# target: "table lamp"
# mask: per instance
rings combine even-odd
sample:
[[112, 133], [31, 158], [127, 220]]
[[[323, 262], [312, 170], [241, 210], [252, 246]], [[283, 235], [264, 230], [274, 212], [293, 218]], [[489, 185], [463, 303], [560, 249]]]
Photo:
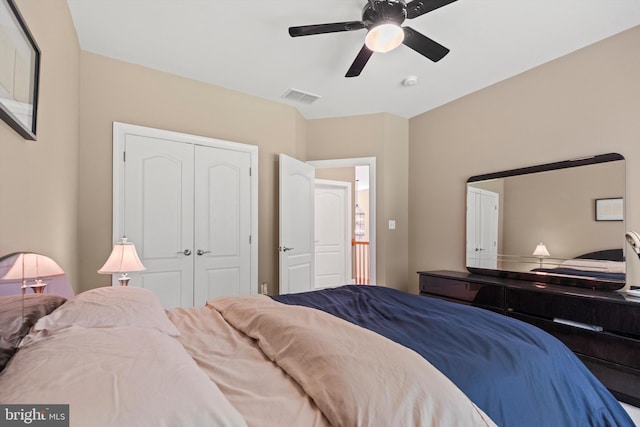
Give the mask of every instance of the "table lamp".
[[[43, 294], [46, 287], [46, 283], [42, 282], [42, 278], [61, 276], [65, 274], [64, 270], [54, 261], [50, 258], [36, 253], [23, 253], [18, 255], [14, 263], [0, 280], [5, 281], [9, 280], [14, 281], [20, 280], [22, 283], [21, 287], [22, 293], [22, 319], [24, 322], [24, 302], [26, 289], [30, 288], [34, 293]], [[34, 278], [34, 284], [27, 286], [27, 281]]]
[[[44, 293], [47, 284], [41, 281], [44, 278], [65, 275], [64, 270], [54, 261], [50, 258], [36, 253], [20, 253], [17, 257], [13, 265], [0, 280], [11, 280], [15, 281], [22, 280], [22, 291], [23, 295], [28, 287], [35, 293]], [[34, 278], [34, 283], [31, 285], [27, 285], [27, 281]]]
[[121, 242], [115, 244], [109, 257], [101, 269], [97, 271], [100, 274], [121, 274], [118, 280], [121, 286], [127, 286], [131, 277], [127, 276], [129, 272], [142, 271], [146, 269], [139, 258], [133, 243], [128, 241], [127, 237], [123, 237]]
[[536, 247], [533, 253], [533, 255], [539, 258], [540, 264], [540, 268], [542, 268], [543, 257], [544, 258], [550, 256], [550, 254], [547, 249], [545, 245], [541, 243], [536, 246]]

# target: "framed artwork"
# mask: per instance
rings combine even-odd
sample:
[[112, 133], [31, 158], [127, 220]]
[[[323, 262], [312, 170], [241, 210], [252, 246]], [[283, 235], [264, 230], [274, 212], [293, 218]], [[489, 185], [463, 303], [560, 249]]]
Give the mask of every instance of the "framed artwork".
[[0, 0], [0, 118], [25, 139], [36, 140], [37, 106], [40, 57], [40, 51], [13, 0]]
[[623, 198], [608, 198], [604, 199], [596, 199], [595, 211], [596, 215], [596, 221], [622, 221], [623, 219], [624, 208], [623, 207]]

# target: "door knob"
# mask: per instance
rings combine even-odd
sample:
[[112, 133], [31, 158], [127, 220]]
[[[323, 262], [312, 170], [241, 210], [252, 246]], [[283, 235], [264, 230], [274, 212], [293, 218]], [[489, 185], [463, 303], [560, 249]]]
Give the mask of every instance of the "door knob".
[[209, 253], [212, 251], [206, 250], [198, 249], [196, 252], [198, 256], [201, 256], [207, 253]]
[[279, 247], [278, 249], [282, 252], [286, 252], [294, 249], [295, 248], [283, 247]]
[[186, 256], [192, 255], [190, 254], [192, 253], [190, 249], [186, 249], [183, 251], [178, 251], [177, 254], [184, 254]]

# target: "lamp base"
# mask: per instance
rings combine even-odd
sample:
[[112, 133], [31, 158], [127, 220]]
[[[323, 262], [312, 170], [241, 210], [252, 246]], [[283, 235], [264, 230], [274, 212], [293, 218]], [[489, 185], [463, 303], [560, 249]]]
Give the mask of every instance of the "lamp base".
[[36, 279], [34, 284], [28, 286], [34, 293], [39, 294], [43, 294], [45, 289], [47, 285], [46, 283], [43, 283], [41, 279]]
[[120, 286], [128, 286], [128, 285], [130, 278], [131, 277], [126, 276], [122, 276], [118, 278], [118, 279]]
[[47, 285], [43, 283], [41, 284], [37, 284], [29, 286], [29, 287], [34, 293], [39, 294], [43, 294], [46, 286]]

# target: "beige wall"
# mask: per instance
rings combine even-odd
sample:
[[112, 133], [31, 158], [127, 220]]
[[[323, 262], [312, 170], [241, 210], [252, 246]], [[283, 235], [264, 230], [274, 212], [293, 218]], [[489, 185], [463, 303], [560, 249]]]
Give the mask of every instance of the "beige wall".
[[[4, 124], [0, 122], [0, 253], [31, 249], [52, 256], [64, 267], [77, 291], [107, 284], [110, 278], [95, 273], [111, 249], [111, 127], [114, 120], [252, 144], [260, 146], [260, 188], [259, 281], [268, 281], [272, 292], [277, 278], [277, 154], [281, 152], [305, 160], [374, 156], [377, 160], [378, 283], [416, 291], [418, 269], [464, 269], [464, 184], [471, 175], [613, 151], [622, 153], [627, 159], [627, 229], [640, 229], [640, 191], [632, 184], [640, 182], [640, 60], [640, 28], [636, 28], [409, 120], [385, 114], [305, 121], [293, 107], [80, 51], [66, 0], [16, 0], [42, 51], [38, 133], [38, 142], [26, 142]], [[631, 279], [639, 278], [637, 266], [633, 262], [627, 263]], [[387, 230], [387, 220], [396, 219], [397, 230]]]
[[[504, 207], [504, 254], [528, 257], [523, 262], [533, 262], [534, 267], [538, 266], [537, 260], [531, 256], [538, 243], [543, 242], [553, 258], [560, 258], [550, 262], [559, 262], [590, 252], [601, 250], [623, 248], [625, 244], [625, 234], [624, 223], [617, 221], [595, 221], [595, 200], [601, 198], [624, 197], [625, 171], [624, 162], [608, 162], [599, 164], [539, 173], [534, 176], [526, 175], [505, 178], [503, 203]], [[517, 271], [527, 271], [533, 266], [525, 264], [519, 269], [511, 267]]]
[[[376, 240], [377, 283], [400, 289], [406, 290], [408, 283], [408, 258], [407, 247], [409, 226], [408, 219], [408, 174], [407, 167], [408, 157], [409, 125], [408, 120], [387, 114], [374, 114], [361, 116], [311, 120], [307, 121], [307, 160], [322, 160], [342, 158], [376, 157], [376, 215], [377, 219]], [[390, 219], [396, 219], [396, 230], [388, 230], [387, 224]]]
[[[417, 292], [417, 278], [412, 271], [438, 269], [464, 270], [465, 182], [468, 176], [609, 152], [618, 152], [627, 158], [626, 229], [636, 230], [640, 228], [640, 141], [640, 26], [606, 40], [423, 114], [410, 120], [409, 167], [409, 213], [411, 225], [409, 244], [411, 284], [409, 289]], [[628, 259], [627, 266], [630, 279], [637, 284], [639, 279], [636, 259]]]
[[277, 222], [278, 152], [304, 159], [306, 154], [305, 139], [305, 122], [293, 107], [273, 102], [83, 51], [81, 55], [80, 79], [81, 83], [79, 217], [80, 232], [79, 247], [81, 289], [87, 289], [110, 284], [110, 277], [98, 275], [96, 271], [106, 259], [112, 247], [112, 122], [116, 121], [210, 137], [259, 146], [259, 282], [268, 282], [272, 292], [277, 278], [277, 249], [278, 227]]
[[32, 251], [45, 254], [55, 259], [67, 273], [72, 284], [77, 290], [78, 278], [77, 237], [78, 201], [77, 197], [78, 167], [79, 45], [68, 8], [65, 0], [16, 0], [17, 4], [41, 52], [41, 60], [37, 126], [37, 141], [26, 141], [0, 120], [0, 255], [18, 251]]
[[355, 167], [336, 167], [334, 168], [317, 168], [315, 172], [315, 178], [317, 179], [332, 180], [337, 181], [348, 182], [351, 184], [352, 192], [352, 200], [353, 198], [353, 193], [355, 190]]
[[[275, 291], [278, 278], [277, 250], [278, 240], [278, 169], [277, 154], [283, 153], [305, 160], [377, 156], [378, 184], [378, 282], [402, 289], [407, 288], [407, 241], [408, 237], [407, 192], [408, 121], [391, 115], [382, 114], [323, 121], [305, 121], [293, 107], [258, 98], [87, 52], [81, 52], [80, 172], [79, 197], [80, 234], [79, 247], [81, 290], [109, 284], [109, 278], [96, 273], [108, 255], [112, 244], [112, 122], [116, 121], [235, 141], [259, 146], [260, 185], [259, 190], [259, 282], [269, 282], [270, 293]], [[386, 229], [387, 219], [396, 219], [398, 228], [392, 232]]]

